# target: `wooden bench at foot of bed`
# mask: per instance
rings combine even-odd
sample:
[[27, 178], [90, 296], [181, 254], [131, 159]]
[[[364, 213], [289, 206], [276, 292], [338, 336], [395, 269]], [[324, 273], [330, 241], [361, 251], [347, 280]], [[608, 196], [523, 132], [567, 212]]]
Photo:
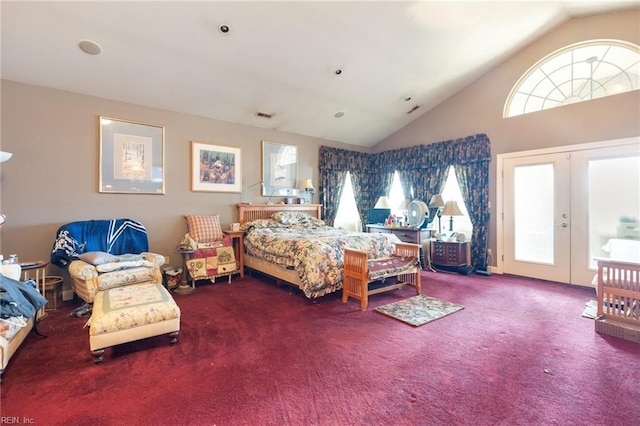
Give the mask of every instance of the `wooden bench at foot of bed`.
[[[387, 258], [369, 259], [366, 251], [344, 248], [343, 291], [342, 300], [345, 304], [350, 296], [361, 301], [361, 310], [366, 311], [368, 304], [368, 296], [401, 288], [409, 284], [416, 289], [417, 294], [421, 295], [420, 260], [420, 246], [416, 244], [402, 243], [396, 243], [394, 255]], [[396, 276], [396, 280], [388, 284], [384, 284], [384, 280]], [[380, 286], [373, 286], [369, 284], [382, 281]]]

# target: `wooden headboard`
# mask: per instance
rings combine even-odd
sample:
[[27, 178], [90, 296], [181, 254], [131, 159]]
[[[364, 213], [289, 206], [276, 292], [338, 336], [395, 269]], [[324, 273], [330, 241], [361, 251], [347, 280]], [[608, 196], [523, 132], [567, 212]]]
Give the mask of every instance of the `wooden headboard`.
[[252, 220], [269, 218], [273, 213], [285, 211], [290, 212], [303, 212], [308, 214], [313, 217], [320, 219], [322, 218], [321, 211], [322, 204], [243, 204], [237, 204], [239, 216], [239, 223], [243, 224]]

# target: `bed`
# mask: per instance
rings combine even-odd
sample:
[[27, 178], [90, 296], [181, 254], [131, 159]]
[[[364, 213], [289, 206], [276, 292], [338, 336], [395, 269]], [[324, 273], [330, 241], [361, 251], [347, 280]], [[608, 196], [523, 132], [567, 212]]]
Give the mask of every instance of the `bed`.
[[250, 270], [254, 270], [290, 284], [300, 289], [307, 298], [314, 299], [342, 289], [343, 247], [367, 251], [372, 258], [387, 257], [394, 253], [394, 245], [401, 241], [394, 234], [351, 232], [327, 226], [321, 219], [321, 206], [312, 204], [302, 205], [288, 205], [238, 204], [239, 221], [244, 232], [244, 266]]

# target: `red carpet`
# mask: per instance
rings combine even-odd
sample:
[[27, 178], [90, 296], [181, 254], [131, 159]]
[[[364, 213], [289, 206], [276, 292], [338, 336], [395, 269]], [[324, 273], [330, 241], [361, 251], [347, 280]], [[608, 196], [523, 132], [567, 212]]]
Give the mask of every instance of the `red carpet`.
[[168, 337], [161, 336], [107, 350], [104, 365], [94, 365], [88, 349], [86, 319], [68, 316], [74, 306], [68, 301], [42, 321], [39, 329], [49, 337], [43, 340], [32, 334], [9, 364], [2, 383], [1, 416], [25, 418], [42, 425], [246, 425], [434, 425], [445, 424], [502, 425], [631, 425], [640, 418], [640, 345], [595, 333], [593, 321], [580, 316], [586, 302], [596, 296], [594, 290], [508, 276], [468, 276], [423, 272], [424, 294], [465, 306], [465, 310], [417, 328], [375, 312], [373, 308], [414, 295], [410, 288], [371, 297], [368, 311], [362, 314], [355, 300], [343, 305], [335, 294], [312, 304], [298, 293], [290, 294], [285, 288], [253, 278], [234, 279], [233, 283], [201, 284], [193, 294], [175, 297], [182, 310], [182, 326], [178, 345], [168, 346]]

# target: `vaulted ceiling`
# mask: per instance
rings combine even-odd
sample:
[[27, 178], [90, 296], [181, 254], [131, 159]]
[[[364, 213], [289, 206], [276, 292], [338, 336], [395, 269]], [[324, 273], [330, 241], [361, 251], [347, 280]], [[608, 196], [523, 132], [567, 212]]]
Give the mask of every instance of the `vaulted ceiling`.
[[[33, 2], [1, 1], [2, 78], [136, 104], [364, 146], [372, 146], [448, 98], [515, 51], [571, 17], [635, 6], [639, 1], [548, 1], [364, 1], [152, 2], [111, 1], [91, 2]], [[100, 54], [87, 54], [78, 45], [83, 40]]]

